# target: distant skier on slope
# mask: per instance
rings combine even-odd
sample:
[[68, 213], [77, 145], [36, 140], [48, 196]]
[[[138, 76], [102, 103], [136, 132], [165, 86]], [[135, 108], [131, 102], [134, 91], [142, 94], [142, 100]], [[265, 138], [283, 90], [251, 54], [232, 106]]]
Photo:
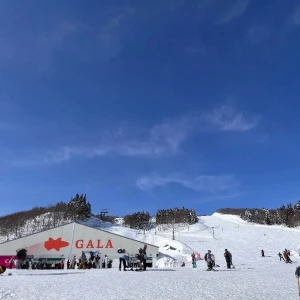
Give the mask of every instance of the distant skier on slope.
[[225, 248], [224, 256], [226, 261], [227, 267], [229, 269], [230, 269], [232, 264], [232, 256], [230, 252], [226, 249]]
[[263, 248], [261, 251], [261, 256], [264, 257], [265, 257], [265, 254]]
[[278, 255], [280, 259], [281, 262], [281, 260], [285, 261], [285, 260], [282, 254], [279, 252]]
[[284, 259], [285, 257], [285, 262], [288, 263], [292, 263], [291, 259], [290, 258], [290, 250], [289, 252], [286, 248], [283, 253]]

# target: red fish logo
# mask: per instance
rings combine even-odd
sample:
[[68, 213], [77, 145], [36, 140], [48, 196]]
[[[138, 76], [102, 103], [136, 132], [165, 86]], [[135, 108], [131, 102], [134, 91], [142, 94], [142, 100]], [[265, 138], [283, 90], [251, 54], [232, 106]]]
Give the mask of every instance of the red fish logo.
[[69, 243], [67, 241], [63, 241], [62, 238], [59, 238], [55, 240], [51, 238], [49, 238], [48, 241], [45, 241], [44, 246], [48, 251], [55, 249], [57, 251], [61, 250], [59, 249], [61, 248], [69, 246]]

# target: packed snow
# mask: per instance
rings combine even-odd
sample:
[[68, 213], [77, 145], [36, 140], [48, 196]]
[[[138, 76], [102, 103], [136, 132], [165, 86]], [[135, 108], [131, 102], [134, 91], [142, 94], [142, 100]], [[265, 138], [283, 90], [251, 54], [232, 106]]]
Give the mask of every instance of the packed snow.
[[[157, 266], [150, 268], [145, 272], [125, 271], [119, 271], [116, 261], [112, 269], [68, 270], [7, 270], [0, 279], [0, 299], [35, 299], [56, 299], [88, 300], [95, 299], [230, 299], [299, 299], [297, 281], [295, 274], [295, 268], [299, 265], [300, 235], [299, 229], [291, 229], [280, 226], [268, 226], [252, 224], [242, 220], [237, 216], [214, 214], [210, 216], [200, 217], [198, 224], [175, 229], [175, 240], [172, 239], [173, 233], [172, 228], [164, 228], [144, 232], [126, 228], [119, 225], [107, 226], [107, 230], [159, 246], [160, 253]], [[217, 266], [214, 271], [207, 271], [205, 260], [198, 260], [197, 268], [193, 268], [191, 262], [191, 254], [193, 250], [198, 251], [202, 258], [209, 249], [215, 254]], [[227, 269], [223, 254], [226, 247], [232, 253], [235, 269]], [[279, 260], [278, 253], [286, 248], [291, 251], [292, 265]], [[265, 252], [265, 257], [260, 257], [262, 248]], [[180, 267], [183, 261], [186, 267]], [[13, 276], [6, 276], [10, 271]]]

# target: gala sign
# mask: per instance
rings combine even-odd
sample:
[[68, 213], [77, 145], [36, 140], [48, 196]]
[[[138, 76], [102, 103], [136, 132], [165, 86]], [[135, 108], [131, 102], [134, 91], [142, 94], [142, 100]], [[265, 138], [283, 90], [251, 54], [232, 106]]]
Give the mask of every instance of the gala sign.
[[113, 248], [112, 241], [109, 239], [106, 243], [104, 248], [104, 244], [102, 244], [100, 239], [94, 240], [96, 241], [90, 240], [89, 239], [86, 243], [83, 239], [78, 239], [80, 240], [76, 240], [75, 245], [75, 247], [79, 249], [82, 248], [92, 249], [109, 248]]

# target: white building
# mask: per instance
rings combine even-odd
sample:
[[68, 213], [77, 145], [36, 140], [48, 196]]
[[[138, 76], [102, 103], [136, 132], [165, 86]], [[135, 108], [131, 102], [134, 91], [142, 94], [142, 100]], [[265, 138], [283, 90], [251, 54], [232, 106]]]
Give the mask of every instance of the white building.
[[[109, 258], [114, 260], [119, 258], [118, 249], [125, 249], [130, 257], [134, 257], [138, 252], [138, 248], [147, 245], [147, 252], [148, 262], [152, 260], [152, 266], [156, 266], [156, 260], [159, 249], [158, 247], [106, 231], [99, 229], [90, 227], [75, 222], [68, 224], [19, 238], [2, 243], [0, 243], [0, 259], [6, 257], [11, 257], [16, 255], [16, 250], [24, 247], [27, 251], [27, 255], [35, 260], [40, 258], [43, 260], [51, 260], [55, 259], [59, 260], [70, 259], [75, 255], [78, 259], [81, 255], [82, 251], [87, 252], [91, 251], [99, 253], [101, 258], [106, 254]], [[113, 262], [113, 267], [117, 267], [119, 263]]]

